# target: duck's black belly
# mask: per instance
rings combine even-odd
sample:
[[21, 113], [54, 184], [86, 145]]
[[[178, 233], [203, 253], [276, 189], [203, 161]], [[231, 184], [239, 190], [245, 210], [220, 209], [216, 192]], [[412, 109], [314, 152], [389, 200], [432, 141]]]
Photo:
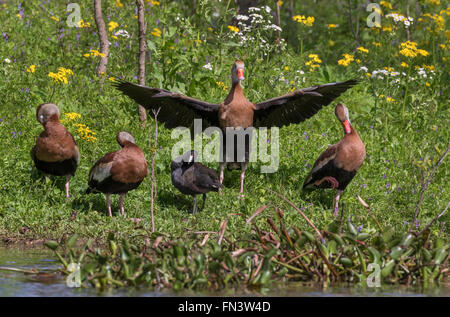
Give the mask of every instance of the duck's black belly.
[[[348, 185], [354, 177], [356, 175], [356, 171], [348, 171], [344, 169], [336, 167], [333, 159], [319, 170], [313, 174], [313, 179], [310, 181], [313, 183], [326, 177], [332, 177], [336, 179], [339, 183], [338, 190], [344, 190]], [[315, 186], [318, 188], [332, 188], [331, 184], [327, 181], [323, 181], [319, 186]]]
[[142, 180], [138, 182], [132, 183], [124, 183], [113, 180], [111, 176], [100, 182], [93, 180], [91, 180], [88, 184], [89, 187], [87, 192], [101, 192], [107, 194], [123, 194], [136, 188], [141, 184]]
[[74, 175], [77, 168], [77, 161], [72, 158], [67, 160], [56, 162], [47, 162], [34, 158], [35, 165], [37, 169], [45, 173], [57, 176]]
[[248, 130], [246, 134], [243, 130], [238, 129], [234, 135], [234, 133], [228, 134], [223, 130], [223, 140], [221, 146], [221, 150], [222, 160], [227, 163], [227, 170], [237, 169], [241, 168], [242, 163], [248, 163], [250, 158], [252, 135], [252, 130]]

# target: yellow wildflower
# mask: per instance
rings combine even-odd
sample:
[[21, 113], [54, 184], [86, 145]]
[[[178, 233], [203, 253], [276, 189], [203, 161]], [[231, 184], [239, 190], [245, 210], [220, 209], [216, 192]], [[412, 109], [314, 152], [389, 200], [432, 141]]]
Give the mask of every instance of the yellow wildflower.
[[219, 88], [222, 88], [223, 91], [227, 91], [228, 89], [228, 88], [225, 84], [224, 82], [217, 81], [216, 83]]
[[373, 45], [377, 47], [381, 47], [383, 45], [381, 43], [377, 42], [373, 41], [375, 42], [372, 42]]
[[428, 82], [427, 82], [424, 84], [428, 87], [430, 87], [430, 83]]
[[87, 28], [91, 26], [90, 22], [84, 22], [82, 18], [78, 23], [77, 26], [80, 28]]
[[316, 68], [320, 67], [320, 65], [322, 62], [322, 61], [318, 56], [318, 54], [309, 54], [308, 56], [310, 60], [306, 62], [305, 61], [305, 66], [309, 66], [310, 68], [310, 72], [313, 72], [315, 69]]
[[369, 53], [369, 50], [361, 46], [362, 47], [358, 47], [357, 50], [359, 50], [361, 52], [365, 53]]
[[157, 28], [154, 28], [152, 32], [150, 33], [153, 35], [157, 37], [160, 37], [161, 35], [161, 30]]
[[387, 95], [386, 100], [388, 103], [395, 102], [395, 99], [389, 96], [388, 97]]
[[119, 26], [119, 24], [117, 22], [111, 21], [108, 23], [109, 29], [109, 31], [113, 31], [115, 28]]
[[54, 20], [58, 22], [60, 21], [58, 17], [54, 16], [49, 17], [53, 20]]
[[116, 6], [119, 7], [123, 7], [124, 6], [121, 2], [121, 0], [116, 0]]
[[425, 50], [417, 48], [417, 43], [415, 42], [407, 41], [400, 44], [401, 51], [400, 49], [399, 53], [402, 55], [409, 58], [413, 58], [419, 55], [426, 56], [430, 54]]
[[354, 60], [354, 56], [350, 54], [345, 53], [341, 55], [345, 58], [338, 60], [338, 64], [346, 67]]
[[68, 76], [74, 75], [73, 74], [72, 70], [64, 68], [65, 67], [59, 67], [57, 73], [51, 72], [47, 75], [52, 78], [53, 78], [55, 82], [60, 82], [65, 84], [69, 84], [68, 83], [67, 75]]
[[82, 56], [88, 57], [91, 56], [98, 57], [96, 56], [101, 57], [102, 57], [102, 58], [106, 56], [105, 54], [100, 52], [97, 50], [90, 50], [90, 53], [87, 53]]
[[333, 28], [337, 28], [337, 25], [335, 24], [328, 24], [328, 28], [330, 29]]
[[27, 69], [26, 71], [30, 73], [34, 73], [35, 71], [36, 66], [34, 65], [30, 65]]
[[63, 123], [68, 123], [70, 122], [78, 119], [81, 118], [81, 114], [75, 112], [71, 112], [69, 113], [64, 113], [64, 118], [60, 121]]
[[406, 62], [402, 62], [401, 65], [401, 67], [406, 68], [410, 67], [409, 66]]
[[228, 27], [227, 25], [228, 29], [236, 33], [239, 32], [239, 28], [235, 26], [228, 25]]
[[161, 2], [154, 0], [145, 0], [150, 3], [151, 3], [151, 4], [156, 6], [161, 4], [159, 3]]
[[306, 17], [303, 15], [297, 15], [292, 18], [292, 19], [297, 22], [308, 26], [312, 27], [313, 24], [315, 20], [315, 18], [311, 16]]
[[391, 3], [390, 3], [386, 1], [380, 1], [380, 5], [381, 5], [389, 9], [392, 9], [392, 7]]

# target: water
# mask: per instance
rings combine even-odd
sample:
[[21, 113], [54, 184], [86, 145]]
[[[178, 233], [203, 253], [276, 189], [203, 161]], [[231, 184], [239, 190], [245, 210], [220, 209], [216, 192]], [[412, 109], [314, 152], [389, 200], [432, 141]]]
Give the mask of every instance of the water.
[[43, 248], [25, 248], [9, 247], [7, 248], [0, 246], [0, 266], [24, 269], [36, 269], [40, 272], [48, 274], [28, 274], [0, 269], [0, 297], [14, 297], [19, 296], [23, 297], [50, 296], [118, 296], [163, 296], [167, 294], [150, 291], [145, 291], [132, 289], [120, 290], [114, 290], [109, 292], [101, 293], [94, 289], [78, 288], [67, 288], [64, 276], [55, 274], [60, 266], [58, 261], [50, 250]]
[[27, 274], [4, 270], [0, 270], [0, 297], [35, 296], [145, 296], [151, 297], [177, 295], [221, 295], [230, 296], [234, 295], [241, 296], [255, 295], [276, 296], [303, 296], [320, 297], [331, 296], [335, 297], [340, 296], [443, 296], [450, 297], [450, 284], [445, 284], [438, 287], [418, 288], [399, 286], [383, 286], [379, 288], [370, 288], [352, 285], [346, 285], [327, 287], [320, 285], [304, 283], [292, 283], [258, 293], [208, 294], [177, 294], [140, 289], [128, 288], [124, 290], [116, 290], [100, 293], [94, 289], [78, 288], [70, 288], [66, 286], [64, 277], [54, 273], [58, 270], [59, 265], [52, 252], [43, 248], [6, 248], [0, 246], [0, 266], [31, 270], [33, 268], [45, 274]]

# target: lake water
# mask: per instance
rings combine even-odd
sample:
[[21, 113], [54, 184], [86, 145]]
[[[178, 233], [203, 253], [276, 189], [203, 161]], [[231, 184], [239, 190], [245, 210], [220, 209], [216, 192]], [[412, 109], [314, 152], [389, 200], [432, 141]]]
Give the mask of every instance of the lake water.
[[[66, 286], [64, 277], [51, 274], [53, 278], [43, 275], [30, 274], [0, 269], [0, 297], [35, 296], [151, 296], [169, 296], [178, 294], [163, 293], [147, 290], [138, 290], [130, 288], [123, 290], [115, 290], [104, 293], [100, 293], [94, 289], [78, 288], [70, 288]], [[333, 296], [450, 296], [450, 285], [433, 286], [426, 289], [420, 288], [408, 288], [401, 286], [383, 286], [379, 288], [368, 288], [351, 285], [336, 286], [327, 288], [311, 284], [303, 284], [290, 283], [287, 287], [284, 283], [283, 288], [264, 292], [263, 295], [272, 296], [310, 296], [314, 297]], [[4, 247], [0, 246], [0, 267], [8, 267], [28, 270], [35, 269], [44, 273], [53, 273], [57, 271], [59, 265], [52, 252], [42, 248], [30, 248]], [[252, 294], [247, 293], [235, 295], [262, 295], [259, 293]], [[211, 296], [215, 294], [199, 294]], [[218, 294], [228, 296], [233, 294]]]

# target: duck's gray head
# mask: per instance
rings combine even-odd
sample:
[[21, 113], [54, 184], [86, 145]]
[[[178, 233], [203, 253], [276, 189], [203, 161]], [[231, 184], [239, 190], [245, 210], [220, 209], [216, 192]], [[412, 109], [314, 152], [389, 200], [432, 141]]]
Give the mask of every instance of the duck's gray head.
[[59, 120], [60, 116], [60, 111], [58, 107], [55, 104], [51, 103], [46, 103], [39, 105], [36, 111], [36, 116], [38, 121], [42, 124], [44, 124], [50, 120], [50, 119], [54, 119]]
[[117, 133], [116, 139], [120, 146], [122, 147], [124, 146], [126, 142], [130, 142], [134, 144], [135, 144], [135, 141], [132, 135], [127, 132], [123, 131], [121, 131]]

